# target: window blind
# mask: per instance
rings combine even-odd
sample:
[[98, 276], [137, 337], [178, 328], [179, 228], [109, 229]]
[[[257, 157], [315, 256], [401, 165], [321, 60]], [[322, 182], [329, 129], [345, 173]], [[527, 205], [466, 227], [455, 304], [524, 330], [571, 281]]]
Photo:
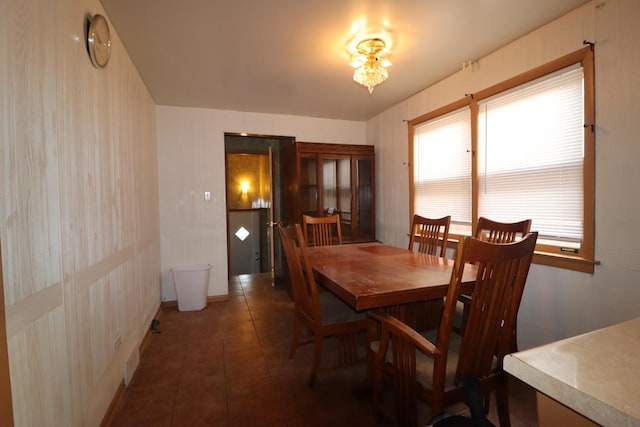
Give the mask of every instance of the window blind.
[[470, 225], [471, 221], [471, 144], [470, 112], [469, 107], [465, 107], [415, 127], [414, 132], [414, 209], [415, 213], [423, 216], [435, 218], [451, 215], [453, 223]]
[[479, 102], [478, 131], [479, 215], [499, 221], [511, 222], [527, 218], [532, 218], [532, 229], [539, 231], [541, 237], [570, 242], [579, 242], [583, 234], [583, 174], [584, 144], [583, 69], [578, 66], [574, 66]]

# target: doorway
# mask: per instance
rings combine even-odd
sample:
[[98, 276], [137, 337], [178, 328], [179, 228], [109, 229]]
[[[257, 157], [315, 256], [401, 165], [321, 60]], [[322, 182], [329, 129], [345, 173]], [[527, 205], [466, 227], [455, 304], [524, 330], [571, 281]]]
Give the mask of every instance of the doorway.
[[229, 275], [250, 274], [271, 272], [273, 284], [286, 283], [286, 267], [275, 224], [282, 217], [283, 171], [281, 154], [286, 146], [294, 144], [296, 138], [290, 137], [232, 134], [225, 133], [226, 196], [228, 263]]

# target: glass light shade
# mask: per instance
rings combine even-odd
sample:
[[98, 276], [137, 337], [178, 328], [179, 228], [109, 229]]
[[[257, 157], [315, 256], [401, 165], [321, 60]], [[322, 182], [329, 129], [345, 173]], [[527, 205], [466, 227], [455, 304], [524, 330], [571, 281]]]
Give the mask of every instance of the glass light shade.
[[375, 86], [385, 81], [388, 77], [388, 72], [385, 67], [392, 65], [389, 59], [391, 52], [387, 49], [385, 41], [380, 38], [370, 38], [359, 41], [351, 55], [350, 61], [350, 65], [356, 69], [353, 76], [354, 81], [368, 88], [370, 95]]
[[384, 68], [375, 63], [373, 67], [372, 65], [366, 64], [361, 66], [354, 71], [353, 79], [358, 83], [368, 88], [370, 95], [372, 92], [374, 87], [379, 84], [385, 81], [388, 77], [388, 71]]

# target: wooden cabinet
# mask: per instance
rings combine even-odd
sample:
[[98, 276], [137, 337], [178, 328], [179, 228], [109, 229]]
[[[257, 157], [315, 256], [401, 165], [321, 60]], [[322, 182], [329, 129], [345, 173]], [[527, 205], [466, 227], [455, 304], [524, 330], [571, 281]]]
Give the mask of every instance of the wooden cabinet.
[[289, 223], [301, 223], [302, 214], [322, 216], [334, 213], [340, 213], [343, 241], [350, 242], [375, 240], [375, 175], [374, 170], [375, 160], [374, 147], [367, 145], [348, 145], [298, 142], [286, 148], [284, 165], [285, 171], [284, 220]]

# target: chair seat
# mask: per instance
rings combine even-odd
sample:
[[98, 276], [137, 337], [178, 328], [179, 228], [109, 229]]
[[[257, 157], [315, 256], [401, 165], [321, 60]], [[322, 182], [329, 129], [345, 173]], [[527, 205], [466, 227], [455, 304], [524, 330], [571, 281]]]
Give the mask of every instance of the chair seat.
[[[454, 381], [457, 366], [462, 342], [462, 336], [455, 334], [451, 334], [445, 379], [445, 391], [456, 388]], [[432, 389], [433, 362], [432, 358], [419, 351], [416, 354], [416, 371], [419, 382], [426, 388]], [[437, 342], [437, 336], [438, 330], [434, 329], [419, 334], [429, 341], [433, 343]], [[387, 363], [393, 363], [393, 359], [392, 344], [390, 344], [385, 359]], [[374, 341], [370, 343], [371, 349], [374, 353], [378, 351], [380, 341]], [[497, 369], [497, 359], [494, 358], [492, 369]]]
[[[451, 334], [449, 351], [447, 361], [447, 366], [445, 378], [445, 391], [453, 389], [457, 387], [454, 383], [455, 374], [458, 363], [462, 341], [462, 336], [455, 334]], [[417, 352], [416, 359], [416, 369], [421, 383], [428, 388], [432, 388], [433, 359], [421, 352]], [[437, 340], [437, 330], [431, 330], [424, 333], [420, 334], [430, 341], [435, 343]], [[494, 357], [492, 365], [492, 371], [497, 369], [497, 359]]]
[[[462, 337], [457, 334], [451, 334], [450, 339], [449, 351], [447, 359], [447, 363], [445, 379], [445, 391], [454, 388], [454, 379], [459, 357], [460, 349], [462, 341]], [[416, 369], [419, 382], [425, 387], [431, 389], [432, 387], [433, 365], [433, 358], [427, 356], [423, 353], [418, 351], [416, 355]], [[437, 342], [437, 330], [431, 330], [421, 334], [428, 340], [433, 343]]]
[[323, 292], [318, 295], [320, 305], [323, 324], [327, 324], [342, 323], [356, 321], [361, 321], [367, 318], [365, 312], [358, 313], [343, 301], [330, 292]]

